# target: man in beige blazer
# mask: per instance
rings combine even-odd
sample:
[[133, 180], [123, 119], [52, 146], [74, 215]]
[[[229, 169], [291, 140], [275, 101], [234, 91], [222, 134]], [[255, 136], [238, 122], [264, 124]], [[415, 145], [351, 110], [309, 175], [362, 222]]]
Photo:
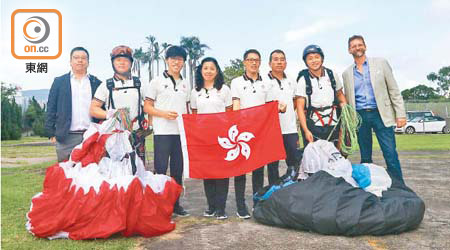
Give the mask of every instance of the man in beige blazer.
[[403, 99], [393, 75], [391, 67], [385, 59], [381, 58], [369, 58], [365, 56], [366, 47], [364, 37], [356, 35], [349, 38], [348, 43], [348, 50], [354, 59], [354, 64], [348, 67], [343, 74], [343, 82], [345, 94], [349, 104], [353, 106], [362, 117], [362, 123], [358, 133], [358, 141], [360, 149], [361, 159], [361, 163], [372, 163], [372, 129], [375, 133], [387, 165], [387, 170], [391, 176], [400, 181], [404, 182], [396, 148], [394, 126], [403, 127], [406, 123], [406, 116]]

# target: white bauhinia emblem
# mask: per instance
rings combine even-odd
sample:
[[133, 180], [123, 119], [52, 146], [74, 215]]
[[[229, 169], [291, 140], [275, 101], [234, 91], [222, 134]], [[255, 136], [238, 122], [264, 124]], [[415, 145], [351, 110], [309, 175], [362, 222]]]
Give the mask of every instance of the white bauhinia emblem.
[[251, 150], [248, 144], [247, 144], [251, 139], [256, 137], [252, 133], [248, 132], [243, 132], [239, 134], [236, 124], [229, 128], [228, 134], [229, 138], [218, 137], [218, 141], [221, 147], [229, 150], [225, 159], [225, 160], [229, 161], [233, 161], [238, 157], [240, 153], [248, 160], [250, 156]]

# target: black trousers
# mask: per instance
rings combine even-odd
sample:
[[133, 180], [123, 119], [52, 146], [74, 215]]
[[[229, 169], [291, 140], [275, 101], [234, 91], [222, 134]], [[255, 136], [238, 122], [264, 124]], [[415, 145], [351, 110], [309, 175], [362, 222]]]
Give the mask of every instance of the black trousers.
[[[170, 166], [170, 176], [173, 177], [178, 184], [182, 185], [183, 159], [180, 139], [180, 135], [154, 135], [154, 162], [155, 172], [158, 174], [166, 174], [169, 166]], [[179, 199], [175, 205], [175, 206], [179, 206]]]
[[245, 203], [245, 192], [246, 180], [246, 176], [245, 174], [243, 175], [234, 177], [235, 195], [237, 210], [239, 211], [241, 211], [246, 208]]
[[229, 178], [225, 178], [223, 179], [206, 179], [203, 181], [204, 185], [204, 189], [207, 200], [208, 208], [209, 211], [225, 212], [226, 203], [228, 192], [229, 182]]
[[[245, 194], [246, 178], [246, 174], [234, 177], [235, 193], [236, 203], [238, 211], [242, 211], [245, 207]], [[253, 194], [259, 191], [263, 187], [264, 183], [264, 166], [252, 171], [252, 190]], [[273, 184], [279, 179], [279, 175], [278, 166], [268, 166], [268, 174], [269, 184]]]
[[[286, 162], [287, 166], [294, 166], [295, 162], [295, 156], [297, 149], [297, 142], [299, 138], [297, 133], [292, 133], [290, 134], [283, 134], [283, 142], [286, 153]], [[278, 169], [279, 165], [279, 161], [276, 161], [269, 164], [269, 173], [268, 171], [269, 177], [269, 185], [273, 185], [279, 178]], [[276, 168], [276, 178], [274, 174], [271, 178], [271, 176], [270, 167]]]

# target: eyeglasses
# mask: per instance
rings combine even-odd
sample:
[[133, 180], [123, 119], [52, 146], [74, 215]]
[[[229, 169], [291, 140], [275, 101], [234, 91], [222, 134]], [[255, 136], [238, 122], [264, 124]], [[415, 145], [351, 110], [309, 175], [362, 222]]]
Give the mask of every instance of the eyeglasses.
[[87, 57], [85, 56], [73, 56], [72, 59], [77, 60], [87, 60]]
[[250, 58], [246, 59], [245, 60], [245, 61], [253, 63], [259, 63], [260, 61], [260, 59]]
[[175, 57], [169, 57], [168, 60], [170, 60], [178, 62], [184, 62], [184, 58], [182, 57], [177, 57], [179, 56]]

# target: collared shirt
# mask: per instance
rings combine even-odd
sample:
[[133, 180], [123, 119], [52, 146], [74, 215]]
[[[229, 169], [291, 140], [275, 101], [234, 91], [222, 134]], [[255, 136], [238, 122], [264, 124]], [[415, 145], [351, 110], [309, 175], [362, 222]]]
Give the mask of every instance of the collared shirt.
[[[311, 98], [311, 104], [306, 104], [316, 108], [321, 108], [331, 106], [333, 105], [334, 97], [334, 92], [331, 83], [331, 81], [327, 73], [324, 70], [324, 74], [318, 78], [310, 76], [311, 82], [312, 91]], [[299, 97], [305, 97], [307, 102], [308, 98], [306, 91], [306, 82], [303, 76], [298, 81], [298, 83], [295, 95]], [[327, 109], [318, 113], [324, 116], [323, 120], [325, 124], [328, 124], [330, 117], [327, 116], [331, 113], [332, 109]], [[336, 83], [336, 92], [343, 88], [342, 82], [341, 82], [339, 77], [334, 71], [333, 73]], [[320, 121], [318, 121], [314, 124], [317, 126], [322, 126]], [[331, 125], [335, 125], [335, 122], [331, 122]]]
[[[137, 88], [133, 88], [114, 90], [112, 92], [112, 96], [115, 108], [116, 109], [125, 108], [129, 108], [130, 112], [130, 119], [133, 120], [138, 116], [138, 104], [142, 104], [143, 90], [143, 85], [140, 89], [141, 93], [141, 100], [138, 100], [139, 94]], [[105, 103], [106, 109], [111, 108], [109, 98], [109, 92], [106, 81], [103, 81], [96, 91], [94, 98]], [[133, 79], [122, 81], [114, 78], [114, 88], [129, 87], [134, 86]], [[136, 120], [133, 125], [133, 129], [135, 130], [139, 128], [139, 124]]]
[[[190, 100], [190, 84], [184, 79], [175, 80], [165, 71], [162, 76], [154, 78], [145, 90], [145, 98], [154, 101], [154, 107], [161, 110], [178, 112], [178, 115], [187, 114], [187, 104]], [[176, 120], [170, 120], [160, 117], [153, 117], [153, 127], [155, 135], [179, 135], [179, 130], [178, 125]]]
[[236, 78], [232, 80], [231, 85], [231, 90], [232, 98], [240, 100], [240, 109], [252, 107], [265, 104], [266, 102], [271, 101], [267, 95], [269, 91], [272, 86], [272, 83], [267, 81], [263, 80], [259, 74], [256, 82], [245, 74], [244, 75]]
[[269, 92], [268, 99], [277, 100], [286, 104], [287, 105], [285, 113], [279, 113], [280, 124], [281, 128], [283, 134], [297, 133], [297, 117], [296, 113], [294, 109], [293, 100], [295, 97], [295, 92], [297, 85], [294, 79], [290, 78], [283, 74], [283, 79], [280, 80], [273, 76], [269, 71], [267, 80], [272, 82], [272, 87]]
[[367, 109], [372, 109], [377, 108], [377, 105], [372, 85], [371, 83], [369, 67], [367, 60], [362, 65], [363, 70], [362, 73], [358, 71], [357, 65], [355, 63], [353, 70], [354, 79], [355, 95], [356, 110]]
[[82, 79], [76, 79], [72, 71], [70, 77], [71, 90], [72, 112], [70, 131], [84, 130], [90, 127], [91, 119], [89, 112], [91, 101], [92, 100], [91, 87], [88, 75], [87, 73]]
[[192, 90], [190, 98], [190, 104], [192, 109], [196, 109], [198, 114], [214, 113], [225, 112], [227, 107], [232, 107], [232, 100], [230, 88], [226, 85], [223, 85], [219, 91], [215, 88], [208, 89], [202, 88], [199, 92], [195, 89]]

